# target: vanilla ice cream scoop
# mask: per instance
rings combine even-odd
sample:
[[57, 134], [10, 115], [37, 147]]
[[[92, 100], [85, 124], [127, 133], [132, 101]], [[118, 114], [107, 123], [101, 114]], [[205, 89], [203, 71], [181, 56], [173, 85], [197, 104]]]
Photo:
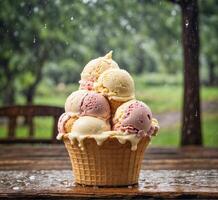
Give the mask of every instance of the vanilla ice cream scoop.
[[77, 91], [76, 91], [70, 94], [67, 98], [65, 104], [65, 112], [71, 112], [77, 114], [79, 114], [80, 110], [80, 108], [81, 102], [85, 95], [86, 96], [88, 93], [88, 91], [84, 90], [79, 90]]
[[134, 82], [132, 78], [129, 73], [125, 70], [121, 69], [109, 69], [111, 70], [107, 70], [102, 73], [97, 81], [94, 85], [94, 90], [97, 92], [101, 93], [106, 96], [111, 100], [111, 99], [119, 101], [127, 101], [135, 98], [135, 93]]
[[90, 61], [90, 62], [87, 63], [83, 70], [81, 74], [81, 80], [79, 81], [80, 85], [80, 89], [92, 90], [93, 89], [93, 85], [94, 83], [104, 71], [108, 69], [119, 68], [118, 64], [112, 59], [112, 51], [111, 51], [103, 57], [100, 57]]
[[118, 108], [113, 119], [113, 130], [119, 130], [125, 132], [137, 134], [138, 136], [142, 136], [146, 134], [149, 129], [150, 129], [152, 121], [152, 114], [150, 109], [147, 105], [140, 101], [136, 100], [132, 100], [123, 104], [119, 107]]
[[104, 120], [97, 118], [89, 116], [85, 116], [81, 117], [75, 121], [72, 127], [71, 133], [72, 137], [74, 135], [87, 135], [100, 134], [105, 131], [109, 131], [110, 129], [110, 124]]

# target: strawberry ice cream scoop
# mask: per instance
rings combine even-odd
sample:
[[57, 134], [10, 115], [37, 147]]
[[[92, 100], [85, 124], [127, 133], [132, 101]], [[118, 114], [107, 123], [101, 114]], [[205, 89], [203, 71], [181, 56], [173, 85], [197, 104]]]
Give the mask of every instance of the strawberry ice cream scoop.
[[118, 108], [116, 112], [113, 120], [114, 126], [114, 130], [118, 130], [126, 132], [131, 133], [137, 134], [138, 136], [142, 136], [146, 134], [149, 129], [150, 129], [152, 120], [152, 114], [150, 109], [147, 105], [140, 101], [135, 100], [131, 100], [123, 104]]
[[106, 98], [102, 95], [98, 93], [91, 92], [84, 96], [84, 97], [81, 103], [80, 108], [80, 116], [90, 116], [97, 117], [101, 118], [106, 119], [110, 118], [110, 107], [109, 103]]
[[64, 113], [59, 117], [58, 124], [58, 132], [63, 134], [67, 133], [65, 125], [69, 119], [74, 117], [75, 115], [74, 113], [70, 112], [66, 112]]

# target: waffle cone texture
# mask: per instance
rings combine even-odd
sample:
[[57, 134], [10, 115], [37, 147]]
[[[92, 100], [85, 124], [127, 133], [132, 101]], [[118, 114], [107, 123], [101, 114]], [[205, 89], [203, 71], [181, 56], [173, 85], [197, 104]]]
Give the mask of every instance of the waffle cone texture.
[[96, 141], [92, 138], [87, 138], [83, 141], [84, 143], [84, 150], [82, 150], [78, 147], [78, 143], [71, 144], [69, 138], [64, 138], [64, 142], [67, 150], [69, 154], [72, 166], [73, 173], [75, 178], [75, 182], [80, 184], [94, 186], [121, 186], [132, 185], [138, 183], [138, 179], [141, 165], [146, 147], [149, 145], [150, 139], [147, 137], [142, 138], [138, 144], [136, 151], [132, 151], [130, 142], [127, 141], [125, 144], [120, 144], [116, 138], [109, 137], [101, 146], [97, 145]]
[[111, 111], [112, 115], [114, 115], [118, 107], [124, 103], [126, 101], [119, 101], [111, 99], [109, 102], [110, 103]]

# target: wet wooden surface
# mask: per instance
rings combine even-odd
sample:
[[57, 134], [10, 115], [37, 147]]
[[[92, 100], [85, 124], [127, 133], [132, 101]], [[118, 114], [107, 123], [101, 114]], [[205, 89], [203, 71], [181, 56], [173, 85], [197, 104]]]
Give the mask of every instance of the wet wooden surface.
[[74, 184], [71, 167], [66, 151], [63, 145], [37, 145], [33, 146], [27, 145], [0, 145], [0, 199], [12, 198], [17, 199], [86, 199], [94, 198], [101, 199], [143, 199], [148, 198], [153, 199], [164, 198], [162, 199], [173, 198], [178, 198], [185, 199], [190, 198], [194, 199], [199, 198], [218, 198], [218, 149], [206, 148], [184, 148], [180, 149], [164, 148], [152, 148], [148, 149], [145, 155], [140, 176], [139, 184], [133, 187], [109, 188], [85, 187]]

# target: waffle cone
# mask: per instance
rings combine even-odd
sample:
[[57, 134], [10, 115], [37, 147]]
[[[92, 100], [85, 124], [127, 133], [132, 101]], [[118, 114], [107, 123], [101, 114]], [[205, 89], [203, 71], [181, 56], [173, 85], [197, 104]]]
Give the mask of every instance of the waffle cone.
[[110, 102], [111, 112], [113, 116], [119, 106], [124, 103], [126, 102], [124, 101], [119, 101], [112, 99], [108, 102]]
[[150, 141], [149, 137], [145, 137], [138, 144], [137, 151], [132, 151], [130, 142], [127, 141], [125, 144], [120, 144], [116, 138], [109, 138], [99, 147], [96, 142], [93, 138], [86, 138], [84, 141], [84, 149], [83, 151], [79, 148], [77, 143], [71, 144], [69, 138], [64, 138], [64, 142], [66, 147], [69, 154], [75, 179], [75, 182], [85, 185], [104, 186], [119, 186], [132, 185], [137, 183], [139, 175], [142, 159], [143, 161], [144, 152]]

